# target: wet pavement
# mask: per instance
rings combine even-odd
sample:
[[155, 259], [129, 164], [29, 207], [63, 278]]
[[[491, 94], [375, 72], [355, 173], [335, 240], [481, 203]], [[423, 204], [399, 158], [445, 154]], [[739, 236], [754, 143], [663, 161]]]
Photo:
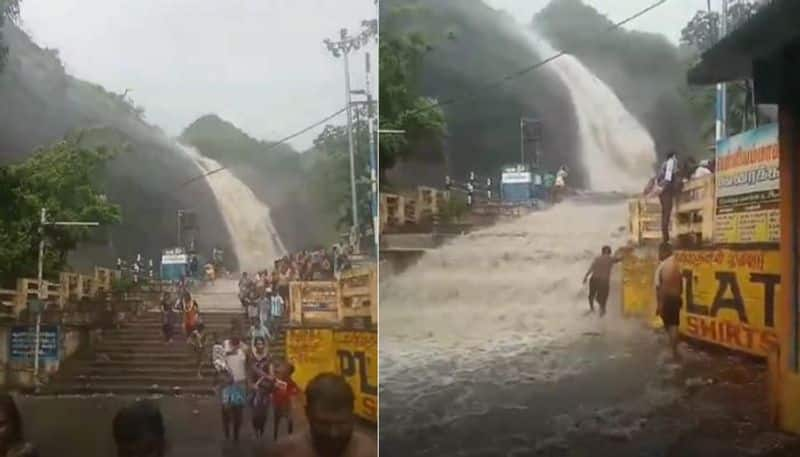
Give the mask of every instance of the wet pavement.
[[[666, 338], [645, 329], [636, 339], [625, 341], [608, 333], [588, 334], [568, 347], [547, 349], [558, 351], [560, 359], [571, 359], [582, 365], [582, 369], [553, 381], [521, 376], [513, 364], [499, 360], [485, 369], [501, 378], [498, 383], [483, 381], [477, 375], [470, 380], [461, 378], [427, 396], [425, 409], [402, 407], [407, 398], [382, 389], [381, 456], [527, 456], [617, 456], [646, 457], [741, 456], [764, 455], [773, 450], [798, 444], [795, 438], [776, 432], [767, 423], [765, 372], [764, 364], [744, 357], [684, 345], [685, 360], [679, 365], [672, 363], [663, 351]], [[459, 360], [451, 366], [438, 368], [444, 373], [458, 373]]]
[[[85, 397], [51, 397], [15, 396], [23, 417], [27, 438], [38, 446], [42, 456], [74, 457], [107, 456], [116, 455], [112, 434], [111, 423], [116, 412], [122, 407], [134, 401], [137, 397], [100, 395]], [[235, 445], [223, 439], [219, 406], [216, 400], [210, 397], [152, 397], [159, 405], [164, 416], [169, 447], [169, 457], [246, 457], [263, 455], [263, 449], [272, 442], [271, 433], [272, 423], [267, 424], [268, 434], [260, 441], [254, 439], [247, 412], [240, 443]], [[306, 426], [302, 412], [296, 411], [295, 429], [300, 429]], [[362, 429], [374, 436], [376, 431], [363, 424]], [[284, 424], [281, 435], [286, 433]]]

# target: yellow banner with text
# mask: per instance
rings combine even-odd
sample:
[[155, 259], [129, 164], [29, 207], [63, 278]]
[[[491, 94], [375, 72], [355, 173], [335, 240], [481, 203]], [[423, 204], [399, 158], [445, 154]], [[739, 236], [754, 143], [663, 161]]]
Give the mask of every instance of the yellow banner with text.
[[756, 355], [766, 356], [770, 346], [777, 343], [775, 328], [775, 305], [780, 285], [780, 259], [778, 250], [746, 250], [711, 249], [707, 250], [678, 251], [675, 255], [684, 276], [684, 300], [681, 316], [680, 331], [687, 336]]
[[291, 328], [287, 330], [286, 347], [287, 358], [295, 367], [295, 380], [301, 389], [305, 389], [309, 381], [316, 375], [326, 372], [333, 372], [342, 375], [352, 387], [355, 395], [355, 414], [372, 422], [377, 422], [377, 333], [373, 331], [344, 331], [322, 328]]

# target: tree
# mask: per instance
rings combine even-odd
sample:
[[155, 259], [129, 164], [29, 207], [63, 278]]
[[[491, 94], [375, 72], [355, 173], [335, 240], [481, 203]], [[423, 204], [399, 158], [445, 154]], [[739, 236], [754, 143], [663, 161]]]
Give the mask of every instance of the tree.
[[[681, 44], [695, 50], [687, 58], [688, 67], [698, 58], [697, 53], [706, 51], [718, 41], [719, 31], [719, 12], [698, 11], [681, 32]], [[752, 127], [756, 111], [752, 103], [752, 87], [747, 80], [727, 83], [727, 135], [733, 135], [746, 130]], [[714, 87], [702, 87], [698, 88], [686, 88], [684, 95], [698, 123], [701, 137], [708, 143], [713, 141], [715, 132], [716, 92]], [[731, 3], [728, 8], [728, 30], [737, 28], [757, 12], [758, 6], [751, 1], [744, 0]]]
[[[684, 29], [682, 29], [680, 42], [684, 45], [692, 46], [700, 52], [704, 52], [717, 42], [720, 34], [720, 26], [719, 13], [715, 11], [701, 11], [697, 12]], [[727, 24], [728, 30], [735, 29], [756, 13], [758, 6], [750, 0], [740, 0], [731, 3], [728, 8], [728, 19]]]
[[[19, 20], [20, 10], [20, 0], [0, 0], [0, 29], [3, 27], [5, 20], [10, 20], [14, 22]], [[2, 31], [0, 30], [0, 71], [2, 71], [8, 52], [8, 48], [3, 43]]]
[[417, 145], [424, 143], [438, 143], [444, 134], [446, 124], [443, 112], [434, 99], [419, 96], [417, 89], [417, 80], [425, 54], [432, 49], [419, 34], [400, 35], [396, 36], [386, 33], [381, 35], [379, 56], [380, 60], [380, 125], [381, 129], [404, 130], [404, 135], [385, 135], [380, 138], [380, 164], [381, 182], [385, 183], [384, 175], [397, 161], [409, 156]]
[[[46, 208], [50, 220], [95, 221], [104, 224], [118, 223], [121, 219], [119, 207], [108, 201], [102, 191], [105, 186], [102, 178], [106, 164], [113, 154], [105, 149], [90, 150], [78, 146], [79, 140], [66, 140], [38, 151], [25, 162], [0, 168], [0, 279], [6, 282], [22, 277], [30, 277], [36, 275], [39, 237], [38, 227], [41, 208]], [[87, 239], [91, 229], [79, 227], [50, 227], [46, 231], [48, 245], [44, 262], [45, 275], [50, 276], [63, 269], [66, 264], [68, 252], [76, 248], [79, 242]]]
[[[309, 153], [316, 154], [310, 174], [314, 199], [319, 202], [321, 211], [331, 212], [335, 213], [335, 225], [340, 230], [350, 227], [352, 223], [352, 207], [351, 184], [347, 130], [346, 125], [327, 125], [314, 141], [314, 150]], [[366, 107], [360, 106], [354, 110], [354, 116], [357, 120], [353, 122], [354, 158], [354, 165], [356, 176], [356, 189], [359, 220], [359, 226], [366, 226], [370, 224], [370, 204], [369, 139], [366, 118]]]

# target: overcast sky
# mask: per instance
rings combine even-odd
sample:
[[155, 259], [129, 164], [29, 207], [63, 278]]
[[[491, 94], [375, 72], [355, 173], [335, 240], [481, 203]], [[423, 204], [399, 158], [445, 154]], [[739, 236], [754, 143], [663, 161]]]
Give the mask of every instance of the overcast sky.
[[[707, 0], [667, 0], [665, 3], [627, 24], [626, 28], [662, 34], [668, 37], [672, 42], [677, 44], [679, 39], [681, 30], [698, 10], [706, 10], [708, 4]], [[587, 4], [592, 6], [614, 22], [622, 21], [656, 2], [656, 0], [582, 0]], [[518, 21], [526, 23], [530, 21], [534, 14], [548, 4], [550, 0], [483, 0], [488, 4], [497, 9], [505, 10], [512, 14]], [[711, 0], [712, 8], [719, 11], [721, 0]]]
[[[189, 124], [203, 114], [216, 113], [257, 138], [276, 140], [322, 119], [345, 105], [343, 60], [331, 56], [321, 41], [326, 37], [337, 38], [341, 27], [357, 32], [362, 20], [377, 17], [375, 0], [24, 0], [22, 4], [22, 25], [40, 46], [58, 49], [67, 70], [72, 75], [103, 85], [106, 89], [120, 93], [129, 88], [136, 103], [144, 107], [147, 120], [160, 126], [172, 135], [177, 135]], [[351, 57], [352, 89], [363, 89], [365, 50], [370, 52], [377, 63], [376, 45], [371, 44]], [[298, 149], [307, 149], [321, 129], [317, 129], [290, 142]], [[377, 73], [373, 64], [374, 82]]]

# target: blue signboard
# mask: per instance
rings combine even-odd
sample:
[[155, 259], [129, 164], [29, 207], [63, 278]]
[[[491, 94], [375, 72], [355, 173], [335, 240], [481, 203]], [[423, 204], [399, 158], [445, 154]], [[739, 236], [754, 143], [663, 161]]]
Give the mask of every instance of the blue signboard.
[[[13, 326], [10, 333], [9, 350], [10, 361], [15, 362], [32, 360], [33, 356], [35, 341], [35, 334], [36, 330], [35, 326]], [[40, 336], [39, 355], [40, 361], [44, 362], [57, 361], [59, 350], [59, 333], [58, 326], [50, 325], [42, 325], [40, 328]]]

